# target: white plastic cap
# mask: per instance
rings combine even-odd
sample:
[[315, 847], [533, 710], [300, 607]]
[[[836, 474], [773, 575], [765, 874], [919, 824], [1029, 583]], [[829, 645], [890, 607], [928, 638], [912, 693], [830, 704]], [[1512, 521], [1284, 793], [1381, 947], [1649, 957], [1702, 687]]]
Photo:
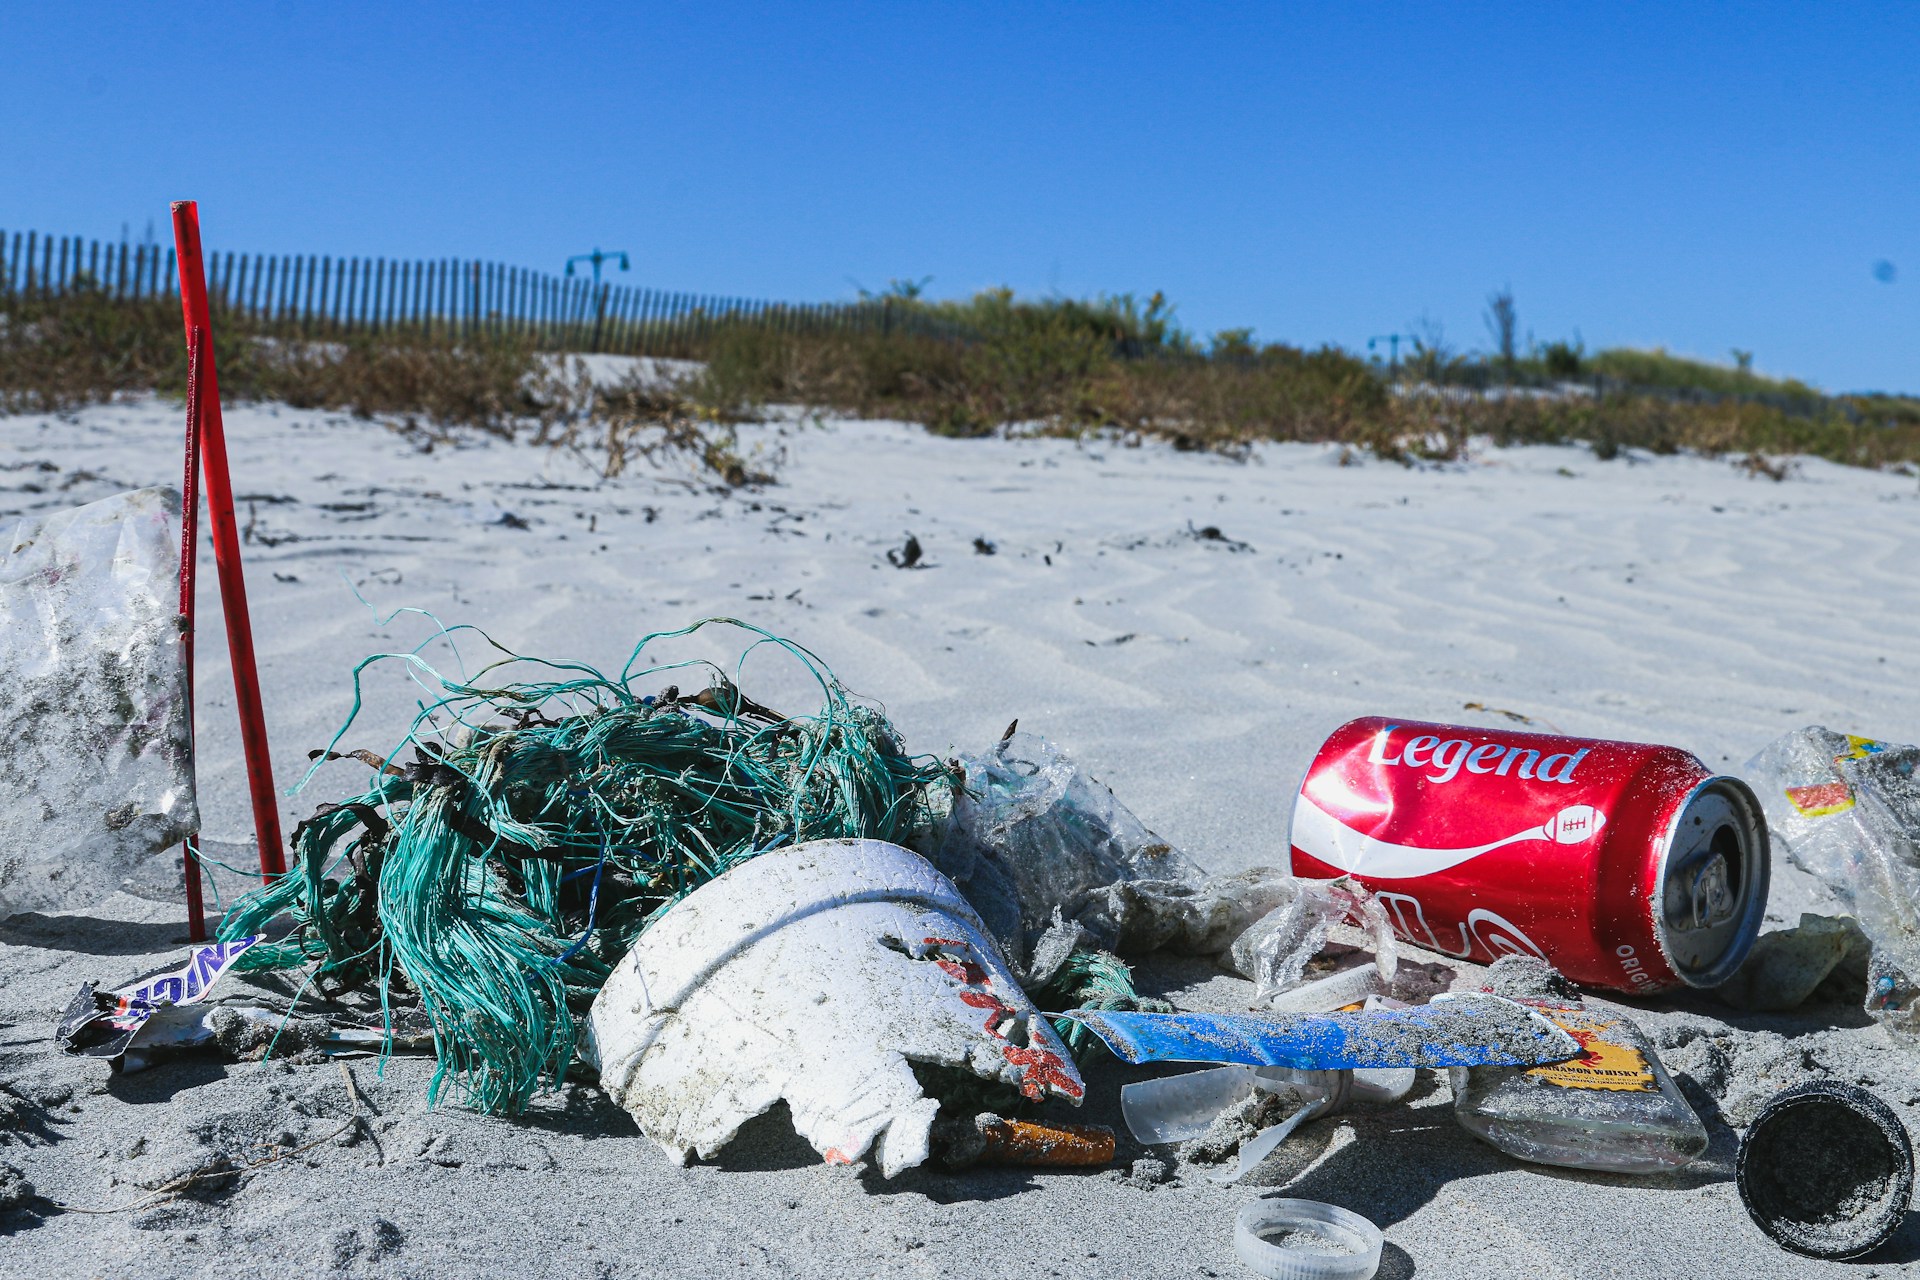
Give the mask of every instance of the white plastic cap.
[[1372, 1222], [1344, 1208], [1302, 1199], [1273, 1198], [1257, 1200], [1242, 1208], [1236, 1221], [1235, 1246], [1240, 1259], [1257, 1275], [1270, 1280], [1371, 1280], [1380, 1264], [1384, 1236]]

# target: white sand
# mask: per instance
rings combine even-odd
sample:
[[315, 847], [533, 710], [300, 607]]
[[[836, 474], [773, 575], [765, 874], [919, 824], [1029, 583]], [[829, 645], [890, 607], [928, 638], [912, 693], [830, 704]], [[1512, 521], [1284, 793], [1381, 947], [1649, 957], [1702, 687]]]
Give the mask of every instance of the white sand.
[[[778, 487], [729, 496], [657, 471], [602, 485], [574, 459], [496, 442], [422, 452], [379, 425], [310, 412], [255, 407], [228, 412], [248, 564], [278, 781], [288, 787], [347, 711], [354, 662], [428, 637], [418, 617], [379, 624], [342, 575], [383, 612], [406, 605], [481, 626], [520, 651], [618, 666], [638, 635], [720, 613], [748, 619], [808, 644], [855, 690], [883, 701], [916, 750], [978, 750], [1013, 718], [1066, 744], [1154, 827], [1218, 871], [1283, 859], [1287, 810], [1301, 769], [1326, 731], [1357, 713], [1505, 724], [1465, 703], [1513, 710], [1570, 733], [1672, 742], [1730, 769], [1779, 732], [1811, 722], [1911, 741], [1920, 730], [1920, 489], [1912, 479], [1809, 462], [1782, 485], [1696, 458], [1596, 460], [1582, 449], [1489, 450], [1465, 465], [1412, 471], [1309, 446], [1262, 448], [1249, 463], [1104, 442], [939, 440], [898, 424], [842, 423], [751, 434], [787, 455]], [[477, 1276], [884, 1275], [1236, 1276], [1232, 1214], [1256, 1189], [1221, 1189], [1193, 1176], [1148, 1191], [1094, 1175], [920, 1171], [894, 1181], [822, 1167], [776, 1115], [756, 1124], [718, 1166], [674, 1170], [596, 1090], [574, 1088], [518, 1123], [422, 1106], [426, 1063], [356, 1064], [376, 1135], [262, 1168], [233, 1193], [120, 1216], [15, 1215], [0, 1224], [0, 1273], [8, 1276], [309, 1274]], [[1440, 1083], [1406, 1106], [1314, 1125], [1262, 1171], [1261, 1182], [1367, 1213], [1389, 1239], [1383, 1277], [1889, 1275], [1920, 1266], [1915, 1223], [1871, 1263], [1841, 1268], [1780, 1253], [1747, 1222], [1729, 1178], [1736, 1135], [1718, 1118], [1709, 1155], [1674, 1178], [1630, 1179], [1527, 1168], [1458, 1129]], [[51, 1021], [83, 979], [117, 981], [178, 953], [184, 915], [156, 868], [146, 895], [120, 894], [85, 921], [19, 917], [0, 926], [0, 1080], [51, 1104], [41, 1135], [0, 1149], [50, 1200], [111, 1206], [216, 1152], [338, 1129], [345, 1095], [334, 1066], [260, 1068], [201, 1060], [118, 1080], [51, 1049]], [[0, 422], [0, 512], [39, 509], [178, 478], [180, 412], [160, 401]], [[210, 561], [201, 574], [201, 799], [209, 837], [239, 845], [251, 834]], [[1791, 1033], [1792, 1042], [1740, 1038], [1868, 1079], [1912, 1122], [1920, 1096], [1914, 1061], [1834, 1009], [1740, 1024]], [[346, 745], [390, 748], [412, 703], [398, 669], [374, 677], [369, 715]], [[1230, 1007], [1247, 988], [1198, 964], [1165, 964], [1144, 976], [1203, 1006]], [[1667, 999], [1643, 1018], [1673, 1042], [1727, 1014], [1701, 999]], [[365, 770], [338, 764], [281, 808], [285, 825], [360, 784]], [[771, 665], [748, 668], [749, 691], [772, 705], [803, 705], [800, 687]], [[1116, 1124], [1120, 1067], [1095, 1069], [1085, 1118]], [[1788, 923], [1819, 896], [1782, 873], [1772, 913]], [[913, 531], [930, 567], [901, 572], [885, 560]], [[1192, 538], [1208, 525], [1247, 546]]]

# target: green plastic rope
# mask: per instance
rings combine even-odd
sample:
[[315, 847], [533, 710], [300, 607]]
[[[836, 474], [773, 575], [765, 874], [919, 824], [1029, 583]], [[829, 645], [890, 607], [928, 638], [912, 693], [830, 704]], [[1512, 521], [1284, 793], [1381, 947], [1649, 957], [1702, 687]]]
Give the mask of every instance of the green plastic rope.
[[[1133, 986], [1130, 966], [1109, 952], [1085, 948], [1075, 949], [1047, 984], [1029, 994], [1040, 1008], [1116, 1011], [1173, 1012], [1173, 1006], [1166, 1001], [1139, 995]], [[1049, 1020], [1078, 1060], [1083, 1061], [1103, 1045], [1083, 1024], [1073, 1019], [1053, 1018]]]
[[[578, 1019], [641, 931], [694, 888], [760, 852], [818, 838], [872, 838], [914, 844], [950, 795], [955, 781], [937, 759], [907, 757], [884, 714], [853, 701], [819, 660], [799, 646], [734, 619], [709, 619], [688, 628], [646, 636], [616, 678], [579, 664], [537, 663], [561, 679], [481, 683], [500, 667], [538, 662], [512, 654], [468, 679], [445, 680], [415, 653], [376, 656], [356, 667], [354, 710], [315, 767], [329, 759], [361, 708], [361, 673], [383, 657], [405, 661], [439, 698], [423, 706], [400, 746], [386, 758], [353, 752], [377, 771], [367, 792], [341, 805], [324, 805], [292, 835], [295, 862], [286, 875], [235, 904], [219, 930], [223, 940], [258, 933], [284, 913], [295, 923], [290, 934], [247, 951], [239, 967], [266, 970], [312, 965], [322, 991], [373, 985], [385, 999], [403, 985], [417, 991], [434, 1028], [438, 1065], [429, 1095], [436, 1101], [451, 1080], [484, 1112], [520, 1111], [543, 1084], [557, 1083], [574, 1058]], [[783, 717], [748, 700], [729, 676], [709, 663], [680, 663], [640, 669], [649, 681], [680, 667], [704, 667], [709, 687], [689, 697], [672, 688], [635, 691], [636, 669], [648, 645], [723, 623], [757, 636], [740, 659], [768, 644], [800, 661], [821, 688], [822, 706], [813, 716]]]

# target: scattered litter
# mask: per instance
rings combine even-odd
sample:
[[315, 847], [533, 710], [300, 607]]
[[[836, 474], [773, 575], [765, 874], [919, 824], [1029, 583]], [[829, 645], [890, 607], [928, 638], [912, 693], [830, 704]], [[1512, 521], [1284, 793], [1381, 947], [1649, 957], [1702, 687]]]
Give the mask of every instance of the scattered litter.
[[[421, 710], [407, 739], [416, 750], [410, 763], [359, 751], [348, 756], [375, 770], [370, 790], [343, 803], [324, 805], [294, 832], [292, 873], [237, 903], [222, 923], [222, 937], [259, 932], [284, 912], [297, 923], [293, 932], [246, 955], [241, 969], [316, 967], [314, 983], [326, 995], [357, 988], [392, 996], [403, 984], [417, 994], [435, 1030], [439, 1063], [431, 1095], [456, 1082], [481, 1111], [518, 1111], [543, 1083], [557, 1083], [575, 1059], [578, 1020], [636, 938], [697, 886], [772, 849], [826, 837], [910, 841], [923, 836], [952, 783], [939, 761], [906, 757], [884, 715], [854, 701], [807, 651], [743, 623], [750, 649], [787, 655], [821, 692], [822, 706], [812, 717], [786, 717], [751, 700], [717, 667], [708, 667], [710, 687], [685, 696], [674, 685], [643, 694], [633, 684], [661, 673], [642, 656], [652, 642], [698, 631], [705, 624], [644, 639], [617, 676], [508, 654], [481, 679], [439, 681], [445, 696]], [[503, 679], [502, 667], [542, 667], [543, 680]]]
[[1218, 1163], [1238, 1153], [1237, 1166], [1219, 1168], [1208, 1175], [1219, 1182], [1239, 1181], [1305, 1122], [1345, 1109], [1351, 1103], [1391, 1103], [1404, 1098], [1415, 1082], [1413, 1070], [1315, 1071], [1229, 1066], [1124, 1085], [1121, 1094], [1123, 1116], [1134, 1138], [1148, 1145], [1189, 1142], [1182, 1156], [1195, 1163]]
[[[1501, 1066], [1455, 1068], [1450, 1074], [1457, 1118], [1463, 1127], [1504, 1152], [1535, 1163], [1623, 1173], [1658, 1173], [1688, 1164], [1706, 1150], [1709, 1134], [1658, 1058], [1643, 1031], [1623, 1014], [1590, 1009], [1578, 1000], [1526, 998], [1533, 1010], [1579, 1042], [1580, 1055], [1574, 1060], [1528, 1068]], [[1495, 992], [1535, 991], [1547, 986], [1536, 963], [1516, 956], [1492, 966]]]
[[117, 1072], [131, 1074], [146, 1070], [179, 1053], [210, 1048], [235, 1061], [289, 1060], [311, 1065], [329, 1055], [380, 1054], [432, 1052], [431, 1026], [408, 1025], [425, 1021], [402, 1009], [384, 1025], [339, 1025], [325, 1016], [293, 1016], [288, 1010], [246, 1005], [203, 1003], [212, 982], [178, 1003], [155, 1003], [151, 997], [152, 978], [140, 982], [149, 994], [131, 997], [126, 991], [97, 995], [88, 985], [74, 1001], [61, 1028], [72, 1032], [61, 1042], [68, 1052], [107, 1058]]
[[1870, 943], [1866, 1011], [1910, 1048], [1920, 1047], [1920, 775], [1920, 747], [1898, 745], [1812, 726], [1786, 735], [1766, 747], [1746, 768], [1761, 793], [1770, 826], [1794, 863], [1820, 879], [1849, 905]]
[[6, 725], [7, 747], [0, 758], [0, 918], [27, 910], [56, 912], [87, 907], [111, 894], [140, 861], [185, 839], [198, 829], [185, 665], [178, 627], [180, 495], [172, 489], [149, 487], [55, 514], [0, 521], [0, 724]]
[[916, 535], [909, 533], [903, 546], [898, 549], [889, 549], [886, 553], [887, 561], [896, 568], [907, 569], [922, 567], [923, 553], [922, 546]]
[[[1323, 745], [1294, 805], [1290, 867], [1213, 877], [1155, 833], [1054, 744], [1012, 726], [989, 752], [948, 762], [908, 756], [885, 716], [852, 700], [811, 653], [756, 628], [748, 645], [790, 655], [824, 694], [817, 715], [791, 718], [757, 704], [718, 666], [701, 692], [633, 688], [642, 649], [699, 627], [645, 639], [617, 677], [558, 662], [529, 682], [502, 680], [497, 666], [453, 681], [403, 658], [441, 688], [405, 737], [414, 758], [327, 749], [374, 771], [361, 796], [321, 808], [294, 832], [295, 870], [227, 912], [224, 941], [112, 993], [84, 986], [58, 1029], [63, 1048], [134, 1071], [192, 1047], [253, 1061], [432, 1047], [440, 1057], [432, 1092], [455, 1080], [483, 1111], [516, 1110], [584, 1058], [610, 1096], [675, 1163], [716, 1157], [749, 1120], [785, 1104], [797, 1131], [829, 1165], [870, 1162], [883, 1178], [926, 1163], [1099, 1169], [1115, 1162], [1113, 1130], [1032, 1118], [1021, 1107], [1085, 1094], [1074, 1054], [1102, 1043], [1127, 1063], [1183, 1061], [1217, 1066], [1124, 1085], [1120, 1106], [1132, 1135], [1227, 1183], [1243, 1179], [1306, 1125], [1355, 1105], [1405, 1099], [1420, 1069], [1449, 1068], [1458, 1122], [1491, 1146], [1536, 1163], [1633, 1174], [1677, 1169], [1706, 1150], [1707, 1131], [1639, 1026], [1612, 1007], [1584, 1003], [1571, 976], [1637, 994], [1690, 983], [1741, 1009], [1775, 1010], [1859, 995], [1894, 1034], [1913, 1037], [1920, 954], [1920, 750], [1804, 729], [1762, 754], [1765, 801], [1676, 748], [1376, 720], [1353, 721]], [[1729, 1122], [1758, 1111], [1740, 1150], [1739, 1191], [1755, 1221], [1786, 1248], [1819, 1257], [1857, 1257], [1896, 1231], [1911, 1198], [1912, 1150], [1894, 1112], [1852, 1083], [1809, 1082], [1763, 1102], [1783, 1071], [1828, 1072], [1814, 1037], [1742, 1059], [1725, 1032], [1674, 1018], [1661, 1028], [1689, 1087], [1721, 1100]], [[1357, 1214], [1307, 1201], [1259, 1200], [1240, 1214], [1235, 1248], [1263, 1276], [1372, 1276], [1381, 1233]], [[1162, 950], [1215, 958], [1253, 981], [1254, 1013], [1184, 1013], [1138, 995], [1120, 955]], [[1790, 856], [1848, 894], [1860, 919], [1814, 915], [1755, 940], [1769, 885], [1763, 802]], [[228, 970], [308, 968], [329, 1017], [208, 998]], [[289, 1137], [277, 1155], [249, 1165], [230, 1152], [148, 1181], [139, 1209], [313, 1148]], [[1447, 964], [1402, 960], [1403, 942], [1493, 966], [1487, 991], [1454, 994]], [[1146, 1189], [1173, 1177], [1171, 1160], [1145, 1156], [1107, 1177]], [[0, 1213], [34, 1196], [20, 1171], [0, 1164]], [[885, 556], [897, 568], [929, 567], [913, 534]], [[1250, 551], [1210, 525], [1190, 537]]]
[[1255, 982], [1255, 1005], [1267, 1005], [1300, 982], [1309, 964], [1324, 951], [1332, 926], [1345, 921], [1367, 929], [1372, 935], [1374, 963], [1381, 991], [1392, 991], [1399, 956], [1392, 922], [1380, 900], [1349, 876], [1332, 880], [1297, 880], [1286, 886], [1291, 895], [1284, 904], [1267, 913], [1232, 943], [1229, 953], [1234, 968]]
[[1017, 970], [1024, 967], [1049, 928], [1078, 926], [1091, 946], [1129, 955], [1165, 949], [1187, 954], [1215, 955], [1292, 893], [1292, 878], [1267, 868], [1234, 876], [1208, 877], [1191, 859], [1151, 831], [1106, 788], [1078, 767], [1060, 746], [1016, 728], [982, 756], [961, 758], [965, 787], [955, 795], [951, 816], [929, 853], [934, 863], [968, 895]]
[[1867, 1090], [1835, 1081], [1810, 1081], [1788, 1089], [1770, 1100], [1742, 1139], [1737, 1160], [1737, 1186], [1748, 1213], [1768, 1236], [1788, 1250], [1810, 1256], [1837, 1260], [1861, 1256], [1884, 1244], [1902, 1225], [1911, 1203], [1914, 1176], [1913, 1155], [1908, 1133], [1893, 1110]]
[[1278, 1088], [1254, 1088], [1219, 1112], [1204, 1131], [1188, 1144], [1181, 1154], [1196, 1164], [1220, 1164], [1237, 1155], [1261, 1133], [1275, 1128], [1291, 1118], [1301, 1123], [1310, 1117], [1307, 1113], [1319, 1114], [1331, 1096], [1327, 1092], [1286, 1086], [1293, 1082], [1287, 1082]]
[[98, 992], [94, 983], [85, 983], [63, 1014], [55, 1035], [67, 1053], [106, 1059], [118, 1066], [154, 1017], [171, 1007], [193, 1005], [205, 1000], [220, 977], [236, 967], [239, 959], [262, 940], [256, 936], [246, 936], [193, 948], [181, 965], [155, 970], [114, 991]]
[[944, 1166], [955, 1170], [979, 1164], [1030, 1167], [1102, 1167], [1112, 1162], [1116, 1147], [1114, 1131], [1103, 1126], [1012, 1120], [989, 1112], [937, 1123], [932, 1134]]
[[[277, 1057], [288, 1058], [307, 1053], [313, 1023], [318, 1023], [319, 1036], [324, 1039], [327, 1024], [321, 1019], [299, 1019], [299, 1027], [288, 1026], [292, 1034], [276, 1041], [275, 1029], [289, 1021], [284, 1014], [265, 1008], [188, 1004], [161, 1006], [147, 1019], [114, 1063], [117, 1070], [126, 1075], [149, 1069], [175, 1053], [215, 1047], [237, 1059], [264, 1060], [266, 1046], [272, 1043]], [[230, 1051], [221, 1042], [220, 1030], [225, 1028]]]
[[1217, 1116], [1251, 1096], [1258, 1077], [1256, 1069], [1240, 1066], [1227, 1066], [1130, 1083], [1121, 1089], [1122, 1114], [1132, 1135], [1143, 1144], [1155, 1145], [1193, 1140], [1206, 1133]]
[[[1305, 1124], [1344, 1109], [1354, 1099], [1356, 1073], [1349, 1071], [1310, 1071], [1268, 1067], [1252, 1070], [1247, 1093], [1225, 1106], [1183, 1150], [1184, 1158], [1199, 1165], [1214, 1164], [1206, 1176], [1215, 1183], [1230, 1184], [1241, 1181]], [[1147, 1111], [1152, 1094], [1136, 1095], [1133, 1115]]]
[[1078, 1103], [1085, 1090], [1065, 1044], [1036, 1012], [959, 890], [918, 856], [895, 845], [867, 840], [812, 842], [762, 854], [693, 891], [640, 937], [594, 1000], [586, 1048], [608, 1092], [677, 1163], [714, 1156], [745, 1122], [785, 1099], [797, 1130], [829, 1164], [849, 1164], [871, 1154], [887, 1178], [926, 1161], [939, 1100], [927, 1097], [913, 1068], [943, 1068], [1011, 1086], [1032, 1102], [1053, 1094]]
[[1256, 992], [1255, 1003], [1268, 1013], [1322, 1013], [1363, 1004], [1368, 997], [1385, 990], [1373, 963], [1362, 963], [1278, 992], [1262, 1001]]
[[1270, 1280], [1370, 1280], [1379, 1269], [1384, 1242], [1380, 1229], [1361, 1215], [1340, 1207], [1302, 1199], [1262, 1198], [1242, 1207], [1235, 1222], [1235, 1249], [1242, 1262], [1257, 1275]]

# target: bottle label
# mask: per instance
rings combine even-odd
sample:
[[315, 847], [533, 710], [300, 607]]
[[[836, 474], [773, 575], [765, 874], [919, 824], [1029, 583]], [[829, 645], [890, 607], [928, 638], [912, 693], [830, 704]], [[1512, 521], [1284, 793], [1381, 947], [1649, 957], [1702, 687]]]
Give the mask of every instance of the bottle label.
[[1555, 1086], [1575, 1089], [1644, 1092], [1661, 1091], [1643, 1051], [1607, 1037], [1618, 1021], [1576, 1009], [1535, 1007], [1537, 1011], [1570, 1034], [1584, 1051], [1582, 1056], [1565, 1062], [1528, 1069], [1527, 1074]]

